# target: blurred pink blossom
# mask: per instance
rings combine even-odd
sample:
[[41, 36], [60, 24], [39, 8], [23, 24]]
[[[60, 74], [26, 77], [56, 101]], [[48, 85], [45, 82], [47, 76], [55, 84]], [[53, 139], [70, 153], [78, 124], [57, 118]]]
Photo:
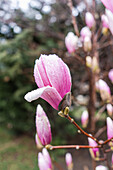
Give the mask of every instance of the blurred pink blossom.
[[36, 123], [37, 137], [38, 135], [37, 141], [36, 139], [37, 144], [39, 143], [38, 139], [39, 137], [39, 139], [41, 143], [41, 144], [45, 146], [45, 145], [50, 144], [51, 140], [52, 140], [51, 129], [49, 121], [43, 109], [40, 105], [37, 106], [36, 117]]
[[69, 53], [75, 52], [75, 51], [77, 48], [78, 37], [76, 35], [75, 36], [73, 32], [69, 32], [65, 38], [65, 44], [67, 49]]
[[85, 20], [86, 24], [89, 28], [92, 28], [95, 24], [95, 20], [93, 16], [90, 12], [86, 12], [85, 16]]
[[[109, 27], [110, 30], [113, 36], [113, 14], [110, 10], [106, 9], [106, 15], [108, 19]], [[112, 2], [113, 2], [113, 1], [112, 0]]]
[[86, 26], [82, 28], [80, 32], [81, 37], [84, 42], [85, 37], [87, 37], [91, 38], [92, 34], [89, 28], [89, 27]]
[[113, 138], [113, 122], [111, 118], [109, 117], [107, 117], [107, 135], [108, 139]]
[[101, 19], [103, 27], [108, 28], [109, 28], [109, 24], [107, 16], [104, 14], [101, 16]]
[[29, 102], [30, 102], [39, 98], [40, 97], [47, 101], [51, 106], [57, 110], [58, 110], [59, 103], [60, 103], [63, 98], [71, 89], [71, 78], [70, 71], [68, 67], [57, 55], [53, 54], [49, 55], [41, 55], [39, 59], [37, 59], [35, 64], [34, 71], [35, 82], [39, 88], [30, 92], [29, 92], [25, 95], [25, 99]]
[[113, 83], [113, 69], [111, 69], [108, 74], [108, 76], [112, 83]]
[[[93, 156], [92, 154], [93, 158], [95, 158], [99, 156], [99, 148], [91, 148], [91, 150], [93, 154]], [[89, 138], [88, 137], [89, 146], [94, 146], [94, 147], [98, 145], [93, 139]]]
[[47, 150], [45, 148], [42, 150], [42, 154], [40, 151], [38, 154], [38, 161], [39, 169], [42, 170], [52, 170], [52, 164], [51, 159]]
[[107, 113], [110, 115], [108, 116], [112, 116], [113, 112], [113, 107], [110, 103], [106, 105], [107, 111]]
[[81, 117], [81, 121], [82, 125], [84, 128], [87, 127], [89, 115], [88, 116], [88, 111], [86, 110], [84, 111], [83, 112]]
[[101, 0], [105, 7], [111, 11], [112, 13], [113, 11], [113, 0]]
[[72, 157], [71, 153], [66, 153], [65, 158], [66, 164], [69, 170], [70, 169], [71, 170], [73, 167]]
[[97, 166], [95, 170], [108, 170], [108, 168], [106, 166], [100, 165], [98, 166]]

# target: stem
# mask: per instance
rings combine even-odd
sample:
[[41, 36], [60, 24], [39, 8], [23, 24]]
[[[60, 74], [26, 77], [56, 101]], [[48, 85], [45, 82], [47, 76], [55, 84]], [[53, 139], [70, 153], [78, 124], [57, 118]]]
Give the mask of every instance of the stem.
[[81, 132], [82, 133], [88, 137], [92, 138], [92, 139], [98, 143], [100, 145], [102, 144], [95, 138], [89, 134], [87, 133], [79, 127], [79, 125], [73, 120], [75, 119], [72, 119], [69, 115], [65, 115], [65, 116], [73, 125], [74, 123], [74, 127], [75, 125]]
[[73, 15], [72, 13], [73, 9], [73, 5], [72, 0], [68, 0], [68, 4], [70, 8], [72, 17], [72, 21], [75, 32], [77, 36], [79, 36], [79, 32], [77, 24], [76, 19]]
[[101, 148], [101, 145], [98, 145], [94, 147], [93, 146], [85, 145], [66, 145], [52, 146], [51, 144], [50, 149], [50, 150], [57, 149], [71, 149], [73, 148], [78, 149], [76, 150], [83, 148], [81, 149], [86, 149], [93, 148], [91, 149], [97, 148]]

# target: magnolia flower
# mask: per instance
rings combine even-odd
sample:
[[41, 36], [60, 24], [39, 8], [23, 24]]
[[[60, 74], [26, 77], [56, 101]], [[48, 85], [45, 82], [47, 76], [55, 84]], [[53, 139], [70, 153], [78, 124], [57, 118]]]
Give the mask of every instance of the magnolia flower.
[[89, 52], [87, 51], [91, 51], [92, 47], [92, 43], [90, 37], [86, 36], [84, 39], [84, 51]]
[[107, 104], [106, 106], [107, 110], [107, 113], [110, 115], [108, 116], [112, 116], [113, 112], [113, 106], [111, 104]]
[[85, 20], [86, 24], [89, 28], [91, 28], [95, 25], [95, 21], [93, 16], [90, 12], [86, 12], [85, 16]]
[[[44, 146], [48, 144], [50, 144], [51, 140], [52, 140], [51, 129], [49, 121], [43, 109], [40, 105], [37, 106], [36, 117], [36, 126], [37, 134], [36, 139], [36, 143], [39, 147], [41, 144]], [[39, 141], [38, 139], [39, 137]]]
[[66, 163], [68, 170], [72, 170], [73, 168], [72, 156], [71, 153], [66, 153], [65, 158]]
[[80, 32], [80, 33], [82, 40], [86, 39], [84, 38], [87, 37], [91, 38], [92, 34], [89, 28], [89, 27], [86, 26], [82, 28]]
[[38, 161], [39, 169], [42, 170], [52, 170], [53, 168], [52, 169], [52, 164], [51, 159], [47, 150], [45, 148], [42, 150], [42, 154], [41, 152], [39, 152], [38, 157]]
[[111, 97], [111, 94], [110, 89], [106, 82], [101, 79], [99, 79], [96, 83], [96, 88], [98, 92], [99, 90], [102, 100], [105, 100], [103, 101], [108, 100], [109, 101]]
[[111, 162], [112, 164], [112, 169], [113, 167], [113, 152], [112, 154]]
[[[94, 157], [94, 159], [98, 157], [99, 157], [99, 148], [90, 148], [90, 152], [93, 159]], [[97, 144], [93, 139], [89, 138], [88, 139], [89, 145], [94, 147], [98, 145]]]
[[35, 82], [39, 88], [30, 92], [29, 92], [25, 95], [25, 99], [29, 102], [30, 102], [39, 98], [40, 97], [47, 101], [51, 106], [57, 110], [58, 110], [58, 107], [63, 98], [71, 89], [71, 77], [70, 72], [68, 67], [57, 55], [53, 54], [54, 55], [41, 55], [39, 59], [37, 59], [35, 64], [34, 71]]
[[88, 116], [88, 111], [86, 110], [84, 111], [83, 112], [81, 117], [81, 121], [82, 125], [84, 128], [87, 127], [89, 115]]
[[69, 53], [71, 53], [75, 51], [75, 49], [77, 49], [78, 36], [77, 38], [76, 34], [75, 36], [73, 32], [69, 32], [65, 38], [65, 44], [67, 49]]
[[110, 30], [113, 35], [113, 14], [110, 10], [106, 9], [106, 15], [108, 19], [109, 27]]
[[94, 56], [93, 58], [89, 56], [86, 56], [86, 66], [92, 69], [93, 72], [98, 73], [100, 69], [99, 70], [99, 66], [97, 58]]
[[113, 122], [111, 118], [109, 117], [107, 117], [107, 135], [108, 139], [113, 138]]
[[105, 7], [111, 11], [112, 13], [113, 11], [113, 0], [101, 0]]
[[109, 28], [109, 24], [107, 16], [104, 14], [101, 16], [101, 19], [103, 27], [108, 28]]
[[108, 76], [112, 83], [113, 83], [113, 70], [112, 68], [109, 72]]
[[98, 166], [97, 166], [95, 170], [108, 170], [108, 168], [106, 166], [100, 165]]

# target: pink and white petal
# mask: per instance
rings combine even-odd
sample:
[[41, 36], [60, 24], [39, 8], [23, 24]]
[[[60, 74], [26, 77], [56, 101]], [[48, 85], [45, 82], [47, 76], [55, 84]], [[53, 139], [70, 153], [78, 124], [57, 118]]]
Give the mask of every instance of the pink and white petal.
[[[50, 85], [49, 86], [51, 86], [50, 82], [49, 81], [48, 77], [45, 69], [45, 67], [42, 61], [43, 56], [46, 56], [46, 55], [42, 55], [40, 56], [39, 60], [36, 61], [36, 66], [37, 66], [37, 69], [35, 69], [35, 71], [36, 73], [35, 73], [35, 80], [38, 86], [38, 87], [42, 87], [42, 86], [40, 86], [40, 81], [38, 79], [36, 79], [37, 74], [38, 73], [37, 70], [39, 71], [41, 78], [42, 79], [43, 83], [44, 86]], [[36, 68], [36, 67], [35, 68]]]
[[54, 55], [45, 56], [44, 55], [42, 59], [45, 66], [46, 72], [50, 82], [53, 88], [54, 87], [56, 89], [61, 96], [63, 98], [66, 93], [70, 91], [71, 87], [71, 79], [70, 72], [67, 66], [58, 56], [54, 54]]
[[39, 98], [40, 97], [47, 101], [51, 106], [57, 110], [58, 110], [58, 106], [62, 99], [60, 95], [55, 88], [48, 86], [40, 88], [39, 88], [30, 92], [27, 93], [24, 98], [29, 102], [30, 102]]
[[44, 84], [42, 79], [38, 68], [38, 64], [39, 60], [37, 59], [35, 63], [34, 70], [34, 75], [35, 81], [37, 85], [39, 88], [44, 87]]
[[45, 170], [49, 169], [48, 164], [45, 160], [45, 159], [42, 153], [40, 151], [38, 154], [38, 165], [40, 170]]
[[108, 20], [109, 24], [109, 28], [113, 36], [113, 14], [110, 10], [106, 9], [106, 13]]
[[113, 12], [113, 0], [101, 0], [105, 7]]

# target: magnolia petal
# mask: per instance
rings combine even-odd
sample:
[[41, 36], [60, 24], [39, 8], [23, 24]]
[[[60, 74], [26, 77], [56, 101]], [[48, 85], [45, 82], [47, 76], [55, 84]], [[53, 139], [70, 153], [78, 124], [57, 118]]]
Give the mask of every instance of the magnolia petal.
[[46, 148], [43, 148], [42, 153], [44, 157], [50, 168], [51, 170], [52, 168], [52, 163], [49, 153]]
[[37, 106], [36, 117], [36, 124], [37, 134], [43, 146], [44, 145], [50, 144], [52, 138], [51, 135], [52, 137], [51, 133], [51, 129], [49, 121], [43, 109], [40, 105]]
[[39, 151], [38, 157], [38, 161], [39, 169], [41, 170], [45, 170], [49, 169], [48, 164], [45, 160], [45, 159], [42, 153], [40, 152]]
[[107, 135], [108, 139], [109, 139], [113, 137], [113, 122], [111, 118], [109, 117], [107, 117]]
[[63, 98], [65, 94], [71, 90], [71, 77], [69, 69], [65, 63], [56, 55], [55, 54], [53, 55], [49, 55], [49, 57], [48, 57], [44, 55], [43, 56], [42, 58], [44, 66], [45, 66], [46, 72], [50, 82], [53, 88], [54, 87], [56, 89], [61, 96]]
[[48, 86], [40, 88], [39, 88], [30, 92], [27, 93], [24, 98], [29, 102], [30, 102], [39, 98], [40, 97], [47, 101], [51, 106], [57, 110], [58, 110], [58, 106], [62, 99], [58, 92], [57, 92], [55, 88]]
[[113, 12], [113, 0], [101, 0], [105, 7]]
[[110, 30], [113, 35], [113, 14], [110, 10], [106, 9], [106, 14], [108, 19], [109, 27]]

